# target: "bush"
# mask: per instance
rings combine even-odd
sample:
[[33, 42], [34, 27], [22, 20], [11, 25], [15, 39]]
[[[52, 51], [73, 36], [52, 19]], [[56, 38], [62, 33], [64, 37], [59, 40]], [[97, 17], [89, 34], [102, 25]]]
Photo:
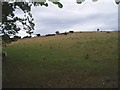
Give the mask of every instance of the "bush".
[[11, 41], [18, 41], [16, 40], [20, 39], [22, 38], [20, 36], [14, 36], [14, 38], [11, 38]]
[[59, 33], [60, 35], [59, 31], [54, 32], [58, 35]]
[[69, 31], [69, 33], [74, 33], [74, 31]]
[[106, 33], [110, 33], [108, 30]]
[[39, 34], [35, 34], [39, 37], [42, 35]]
[[69, 33], [65, 32], [64, 35], [67, 35]]
[[18, 39], [22, 39], [21, 38], [20, 36], [14, 36], [14, 38]]
[[48, 35], [44, 35], [47, 36], [55, 36], [55, 34], [46, 34]]
[[99, 29], [96, 30], [99, 31]]
[[3, 42], [7, 43], [11, 43], [11, 40], [9, 35], [7, 34], [3, 35], [2, 34], [2, 38]]

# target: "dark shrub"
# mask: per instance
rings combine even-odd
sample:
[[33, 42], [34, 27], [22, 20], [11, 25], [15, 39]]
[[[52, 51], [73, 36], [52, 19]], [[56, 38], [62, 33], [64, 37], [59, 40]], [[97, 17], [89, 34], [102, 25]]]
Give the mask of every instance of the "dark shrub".
[[106, 33], [110, 33], [108, 30]]
[[20, 36], [14, 36], [14, 38], [18, 39], [22, 39], [21, 38]]
[[64, 35], [67, 35], [69, 33], [65, 32]]
[[69, 31], [69, 33], [74, 33], [74, 31]]
[[48, 35], [44, 35], [47, 36], [55, 36], [55, 34], [46, 34]]
[[11, 43], [11, 40], [9, 35], [7, 34], [3, 35], [2, 34], [2, 38], [3, 42], [7, 43]]
[[42, 35], [39, 34], [35, 34], [39, 37]]
[[99, 29], [96, 30], [99, 31]]
[[10, 39], [13, 41], [18, 41], [16, 40], [20, 39], [22, 38], [20, 36], [13, 36], [15, 37]]
[[58, 31], [55, 32], [57, 35], [61, 33]]

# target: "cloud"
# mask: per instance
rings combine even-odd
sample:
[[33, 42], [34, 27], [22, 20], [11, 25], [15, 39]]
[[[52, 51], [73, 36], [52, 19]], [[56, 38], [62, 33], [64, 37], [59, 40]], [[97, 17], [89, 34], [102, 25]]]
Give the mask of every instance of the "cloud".
[[117, 30], [118, 26], [118, 7], [114, 0], [99, 0], [96, 2], [92, 2], [91, 0], [87, 0], [81, 4], [77, 4], [75, 0], [61, 0], [59, 1], [63, 4], [63, 8], [61, 9], [57, 7], [57, 5], [52, 4], [54, 3], [49, 3], [49, 5], [48, 7], [42, 6], [36, 7], [32, 7], [32, 13], [35, 21], [35, 32], [33, 33], [47, 34], [51, 33], [55, 33], [55, 31], [58, 31], [63, 32], [71, 30], [78, 31], [82, 31], [86, 30], [89, 31], [93, 31], [99, 28], [102, 30]]

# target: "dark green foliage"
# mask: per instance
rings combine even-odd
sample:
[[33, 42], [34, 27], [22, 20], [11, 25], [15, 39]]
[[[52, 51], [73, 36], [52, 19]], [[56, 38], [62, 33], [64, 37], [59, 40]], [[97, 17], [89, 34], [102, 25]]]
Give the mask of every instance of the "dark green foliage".
[[3, 42], [7, 43], [11, 43], [11, 40], [9, 35], [7, 34], [3, 35], [2, 34], [2, 38]]
[[[31, 11], [31, 7], [32, 5], [37, 6], [46, 6], [47, 8], [48, 4], [45, 2], [28, 2], [30, 3], [26, 2], [13, 2], [15, 3], [11, 2], [13, 3], [6, 2], [2, 2], [2, 27], [1, 25], [2, 29], [2, 33], [6, 34], [10, 34], [15, 35], [20, 30], [23, 28], [25, 31], [26, 29], [26, 33], [29, 33], [30, 35], [34, 32], [30, 32], [35, 29], [34, 28], [35, 24], [33, 22], [34, 18], [32, 16]], [[24, 18], [19, 17], [15, 16], [15, 13], [14, 13], [16, 9], [18, 9], [22, 11], [23, 11], [24, 15], [25, 13]], [[53, 2], [53, 3], [58, 5], [59, 8], [62, 8], [63, 7], [61, 3], [59, 2]], [[14, 23], [18, 22], [22, 24], [22, 26], [20, 27]]]
[[106, 33], [110, 33], [108, 30]]
[[66, 35], [70, 33], [67, 32], [63, 32], [65, 33], [59, 33], [59, 35]]
[[115, 0], [116, 4], [118, 4], [119, 6], [120, 0]]
[[96, 30], [99, 31], [99, 29]]
[[77, 3], [80, 4], [86, 0], [76, 0]]
[[48, 3], [42, 2], [34, 2], [34, 5], [37, 6], [38, 5], [39, 7], [39, 5], [43, 6], [43, 5], [47, 7], [48, 7]]
[[74, 31], [69, 31], [69, 33], [74, 33]]
[[39, 34], [35, 34], [39, 37], [42, 35]]
[[64, 35], [70, 34], [66, 32], [65, 31]]
[[[2, 31], [5, 35], [6, 33], [9, 34], [14, 34], [14, 36], [17, 32], [18, 34], [18, 32], [21, 28], [14, 23], [19, 22], [22, 24], [23, 24], [23, 28], [28, 28], [33, 29], [34, 27], [34, 23], [32, 22], [33, 20], [31, 12], [30, 14], [31, 8], [31, 4], [30, 4], [26, 2], [13, 2], [15, 3], [2, 2]], [[27, 14], [26, 17], [22, 18], [16, 17], [14, 11], [15, 13], [16, 8], [18, 8], [23, 11], [23, 12]], [[25, 24], [28, 22], [30, 24]], [[6, 31], [8, 32], [5, 32]]]
[[18, 41], [16, 40], [20, 39], [22, 38], [20, 36], [13, 36], [15, 37], [11, 38], [11, 41]]
[[25, 33], [27, 33], [31, 36], [33, 32], [30, 30]]
[[57, 35], [61, 33], [58, 31], [55, 32]]
[[46, 34], [48, 35], [44, 35], [47, 36], [55, 36], [55, 34]]
[[52, 2], [57, 5], [58, 5], [59, 8], [62, 8], [64, 6], [59, 2]]

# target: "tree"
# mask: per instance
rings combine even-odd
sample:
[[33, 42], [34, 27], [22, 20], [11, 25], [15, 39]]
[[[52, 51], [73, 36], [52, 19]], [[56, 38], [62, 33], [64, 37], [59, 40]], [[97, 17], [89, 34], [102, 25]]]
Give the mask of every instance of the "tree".
[[30, 36], [31, 38], [32, 36], [33, 31], [30, 31], [30, 30], [25, 33], [28, 33]]
[[39, 37], [42, 36], [40, 34], [36, 34], [38, 38]]
[[[80, 4], [84, 2], [86, 0], [76, 0], [77, 3]], [[115, 3], [118, 4], [120, 3], [120, 0], [115, 0]], [[94, 2], [99, 1], [97, 0], [91, 0]]]
[[[34, 27], [34, 23], [32, 22], [33, 20], [31, 12], [30, 14], [31, 8], [31, 4], [30, 4], [26, 2], [13, 2], [15, 3], [2, 2], [2, 32], [5, 34], [11, 34], [16, 35], [14, 34], [19, 33], [17, 32], [21, 29], [23, 29], [17, 25], [17, 23], [21, 23], [23, 26], [23, 28], [28, 28], [29, 25], [29, 28], [33, 29]], [[14, 13], [16, 9], [20, 9], [21, 10], [25, 13], [24, 18], [22, 18], [15, 16], [15, 13]]]
[[2, 41], [6, 43], [11, 43], [11, 40], [9, 35], [8, 34], [4, 34], [3, 36], [2, 34]]
[[20, 36], [13, 36], [15, 37], [11, 38], [11, 41], [18, 41], [16, 40], [20, 39], [22, 38]]
[[55, 32], [57, 35], [61, 33], [58, 31]]
[[74, 33], [74, 31], [69, 31], [69, 33]]
[[99, 29], [96, 30], [99, 31]]
[[[25, 33], [29, 33], [31, 36], [31, 30], [35, 30], [34, 29], [35, 24], [33, 22], [34, 18], [32, 16], [31, 11], [31, 7], [32, 5], [37, 6], [46, 6], [47, 8], [48, 4], [47, 2], [46, 4], [46, 0], [45, 2], [11, 2], [13, 3], [9, 2], [2, 2], [2, 26], [1, 24], [2, 32], [3, 34], [14, 35], [17, 33], [22, 29], [23, 29], [27, 32]], [[18, 9], [22, 11], [23, 11], [24, 15], [24, 18], [19, 17], [15, 16], [15, 10], [16, 10]], [[58, 5], [59, 8], [61, 8], [64, 6], [59, 2], [53, 2], [54, 4]], [[17, 26], [17, 23], [22, 24], [22, 26], [21, 28], [18, 24]], [[50, 1], [52, 2], [52, 0], [48, 0]]]

